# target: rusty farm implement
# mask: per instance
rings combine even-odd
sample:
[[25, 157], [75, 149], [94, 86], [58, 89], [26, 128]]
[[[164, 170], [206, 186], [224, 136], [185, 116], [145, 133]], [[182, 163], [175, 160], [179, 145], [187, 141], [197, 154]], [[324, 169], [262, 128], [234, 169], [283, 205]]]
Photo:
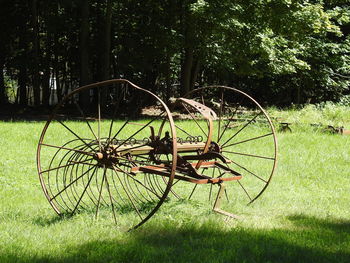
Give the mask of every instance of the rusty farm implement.
[[[108, 211], [117, 224], [121, 214], [130, 214], [130, 228], [137, 228], [151, 218], [165, 201], [171, 198], [192, 198], [198, 194], [202, 202], [212, 203], [214, 211], [231, 217], [236, 215], [222, 209], [222, 202], [230, 200], [231, 207], [238, 203], [252, 203], [265, 191], [275, 171], [277, 159], [277, 144], [275, 132], [270, 119], [262, 107], [251, 97], [239, 90], [223, 86], [212, 86], [194, 90], [182, 98], [178, 98], [171, 111], [161, 99], [149, 91], [141, 88], [126, 80], [116, 79], [85, 86], [75, 90], [66, 96], [61, 103], [57, 105], [42, 131], [37, 150], [37, 162], [39, 177], [45, 196], [57, 214], [73, 214], [79, 211], [91, 211], [97, 215], [101, 210]], [[142, 115], [145, 104], [154, 105], [151, 114]], [[186, 118], [176, 117], [175, 110], [178, 115]]]

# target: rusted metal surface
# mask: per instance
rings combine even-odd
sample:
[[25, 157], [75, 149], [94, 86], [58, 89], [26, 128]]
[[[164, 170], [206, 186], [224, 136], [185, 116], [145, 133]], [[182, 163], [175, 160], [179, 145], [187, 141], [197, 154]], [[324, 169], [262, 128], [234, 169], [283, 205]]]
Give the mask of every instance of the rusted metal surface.
[[[175, 123], [171, 112], [162, 100], [152, 93], [126, 80], [117, 79], [84, 86], [67, 95], [56, 108], [42, 131], [37, 150], [37, 164], [40, 181], [45, 195], [54, 210], [59, 214], [68, 213], [73, 214], [87, 205], [94, 206], [97, 217], [100, 206], [110, 206], [114, 220], [118, 224], [118, 207], [129, 206], [139, 221], [131, 227], [134, 229], [142, 225], [155, 214], [170, 193], [176, 197], [181, 198], [177, 191], [182, 183], [194, 185], [189, 198], [194, 195], [198, 185], [210, 185], [209, 201], [213, 185], [219, 185], [219, 190], [214, 204], [213, 211], [236, 219], [236, 216], [221, 209], [222, 198], [225, 194], [227, 199], [227, 189], [223, 182], [230, 184], [235, 181], [250, 203], [260, 197], [269, 184], [277, 164], [277, 140], [272, 122], [262, 107], [250, 96], [236, 89], [223, 86], [214, 86], [198, 89], [177, 100], [187, 113], [195, 128], [181, 127], [181, 123]], [[75, 102], [90, 138], [76, 133], [69, 122], [59, 117], [59, 110], [87, 92], [91, 94], [98, 91], [96, 113], [87, 116], [82, 107]], [[152, 119], [145, 123], [136, 122], [126, 115], [116, 124], [114, 114], [122, 112], [125, 107], [135, 107], [132, 103], [121, 105], [125, 95], [137, 93], [138, 98], [149, 96], [159, 105], [157, 113]], [[101, 98], [105, 92], [112, 90], [117, 96], [111, 99], [107, 112], [114, 108], [113, 118], [103, 119], [104, 110]], [[49, 140], [54, 137], [47, 131], [55, 128], [56, 124], [71, 137], [64, 144]], [[244, 152], [244, 145], [260, 141], [267, 139], [268, 152]], [[266, 162], [267, 173], [262, 175], [250, 166], [255, 163]], [[208, 105], [213, 102], [209, 94], [216, 94], [221, 101], [213, 111]], [[154, 205], [148, 212], [144, 212], [143, 207], [150, 204]], [[108, 120], [108, 136], [102, 134], [106, 129], [106, 120]], [[46, 153], [42, 148], [54, 150], [51, 154]], [[240, 136], [249, 130], [247, 139]], [[120, 85], [120, 89], [113, 88], [113, 85]], [[242, 163], [241, 158], [249, 160]], [[244, 105], [250, 106], [248, 111]], [[183, 135], [177, 137], [178, 132]]]

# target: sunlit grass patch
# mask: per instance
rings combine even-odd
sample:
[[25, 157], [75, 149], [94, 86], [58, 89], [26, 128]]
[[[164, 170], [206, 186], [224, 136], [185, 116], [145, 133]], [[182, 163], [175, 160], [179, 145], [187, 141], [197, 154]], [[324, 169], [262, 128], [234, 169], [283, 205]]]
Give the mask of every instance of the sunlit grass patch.
[[[257, 201], [250, 205], [235, 199], [235, 191], [231, 192], [230, 202], [223, 202], [222, 208], [238, 215], [239, 220], [229, 219], [211, 211], [218, 186], [214, 186], [213, 196], [209, 202], [208, 197], [210, 185], [202, 186], [203, 190], [197, 189], [192, 199], [176, 199], [169, 193], [170, 200], [164, 203], [155, 216], [138, 230], [126, 233], [127, 228], [123, 228], [134, 216], [123, 210], [116, 227], [109, 207], [102, 207], [96, 220], [94, 211], [82, 211], [71, 217], [67, 216], [61, 218], [55, 214], [43, 194], [38, 178], [35, 160], [36, 146], [44, 122], [0, 122], [0, 148], [4, 153], [0, 160], [0, 262], [156, 262], [326, 262], [350, 262], [350, 209], [350, 175], [349, 171], [350, 155], [350, 137], [303, 130], [295, 131], [291, 133], [278, 133], [279, 145], [279, 163], [277, 171], [266, 191]], [[192, 184], [184, 182], [178, 191], [192, 190]], [[252, 143], [252, 148], [260, 149], [264, 144]], [[73, 128], [80, 129], [81, 123], [71, 122]]]

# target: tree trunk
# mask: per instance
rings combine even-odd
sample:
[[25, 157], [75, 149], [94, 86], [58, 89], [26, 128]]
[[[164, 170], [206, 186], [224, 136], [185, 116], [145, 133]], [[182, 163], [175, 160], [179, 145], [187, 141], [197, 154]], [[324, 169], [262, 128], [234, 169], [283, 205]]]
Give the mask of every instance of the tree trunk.
[[[89, 65], [89, 34], [90, 30], [89, 27], [89, 0], [81, 0], [81, 18], [79, 42], [80, 58], [80, 87], [91, 83], [91, 79]], [[90, 101], [90, 97], [89, 92], [80, 92], [80, 98], [79, 98], [82, 103], [84, 107], [88, 107]]]
[[6, 103], [5, 87], [4, 76], [4, 60], [2, 56], [0, 56], [0, 107]]
[[169, 54], [167, 54], [166, 59], [166, 67], [165, 76], [166, 88], [166, 92], [165, 97], [167, 102], [170, 98], [171, 94], [171, 63]]
[[[61, 89], [60, 76], [59, 57], [59, 51], [58, 34], [59, 33], [55, 32], [54, 37], [54, 64], [53, 71], [55, 78], [56, 90], [57, 100], [60, 101], [61, 101], [62, 97]], [[53, 98], [51, 103], [55, 103], [55, 98]]]
[[25, 106], [28, 104], [27, 97], [27, 33], [25, 27], [21, 35], [20, 33], [19, 42], [19, 46], [22, 53], [20, 56], [19, 67], [18, 79], [19, 93], [19, 101], [20, 105]]
[[40, 105], [40, 89], [39, 68], [39, 42], [38, 25], [37, 4], [37, 0], [32, 0], [31, 5], [32, 24], [33, 30], [33, 38], [32, 42], [33, 48], [32, 52], [33, 55], [32, 59], [33, 63], [32, 73], [33, 79], [33, 85], [34, 103], [35, 107]]
[[50, 68], [51, 64], [51, 54], [52, 56], [51, 48], [52, 42], [51, 37], [51, 33], [47, 31], [46, 46], [45, 66], [45, 68], [43, 82], [43, 96], [42, 101], [43, 105], [48, 106], [49, 106], [50, 90], [50, 84], [51, 72]]
[[190, 91], [191, 81], [191, 76], [193, 61], [193, 49], [191, 48], [185, 48], [183, 63], [181, 69], [181, 95], [184, 95]]
[[200, 68], [200, 66], [199, 59], [195, 59], [194, 66], [193, 64], [191, 75], [190, 90], [193, 90], [195, 86]]
[[103, 44], [103, 48], [101, 56], [102, 60], [101, 66], [102, 70], [102, 80], [104, 80], [109, 79], [110, 75], [110, 60], [111, 40], [111, 30], [112, 10], [112, 0], [107, 0], [106, 14], [105, 17], [104, 33]]

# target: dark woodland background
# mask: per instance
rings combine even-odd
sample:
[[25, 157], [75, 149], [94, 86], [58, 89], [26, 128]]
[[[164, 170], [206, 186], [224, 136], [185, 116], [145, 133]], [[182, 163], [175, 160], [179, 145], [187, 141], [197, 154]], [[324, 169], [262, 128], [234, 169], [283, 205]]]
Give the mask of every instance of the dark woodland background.
[[217, 84], [233, 86], [249, 93], [265, 104], [281, 106], [306, 103], [315, 103], [328, 100], [337, 101], [349, 94], [350, 72], [350, 5], [348, 0], [268, 0], [264, 1], [250, 0], [165, 0], [161, 1], [109, 0], [94, 1], [90, 0], [54, 0], [50, 1], [30, 0], [0, 0], [0, 108], [12, 105], [45, 109], [59, 101], [64, 95], [82, 85], [113, 78], [125, 78], [144, 88], [151, 90], [165, 100], [173, 96], [179, 96], [198, 86]]

